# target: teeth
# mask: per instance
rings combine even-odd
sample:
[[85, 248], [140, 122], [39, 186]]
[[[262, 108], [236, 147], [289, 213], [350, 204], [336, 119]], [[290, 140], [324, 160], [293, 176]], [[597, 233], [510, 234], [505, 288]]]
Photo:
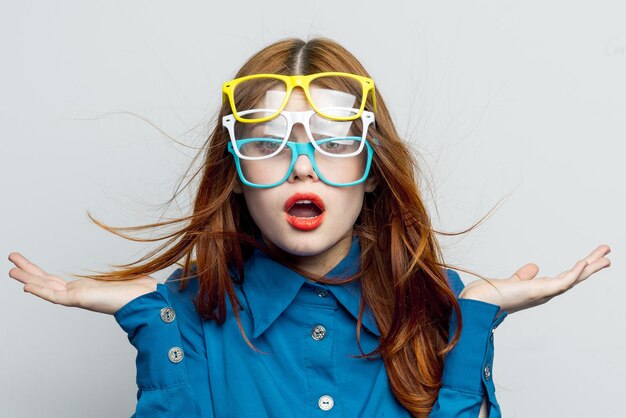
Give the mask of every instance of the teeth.
[[309, 200], [298, 200], [300, 201], [296, 201], [295, 204], [309, 204], [313, 202]]

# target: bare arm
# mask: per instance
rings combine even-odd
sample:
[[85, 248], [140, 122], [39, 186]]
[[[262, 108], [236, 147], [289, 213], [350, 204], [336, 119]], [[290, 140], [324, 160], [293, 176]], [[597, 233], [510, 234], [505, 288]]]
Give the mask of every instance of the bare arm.
[[70, 307], [75, 307], [112, 315], [128, 302], [137, 297], [155, 290], [157, 285], [157, 280], [149, 276], [131, 280], [118, 281], [96, 280], [83, 278], [69, 282], [60, 277], [48, 273], [28, 260], [21, 253], [11, 252], [8, 258], [16, 266], [9, 271], [10, 277], [24, 284], [23, 290], [50, 302]]

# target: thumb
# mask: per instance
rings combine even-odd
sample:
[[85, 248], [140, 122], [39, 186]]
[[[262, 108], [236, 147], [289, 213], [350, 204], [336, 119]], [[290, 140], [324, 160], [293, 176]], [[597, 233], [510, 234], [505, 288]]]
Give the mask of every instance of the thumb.
[[522, 281], [533, 279], [537, 274], [540, 268], [536, 264], [532, 263], [528, 263], [519, 269], [513, 274], [512, 278]]

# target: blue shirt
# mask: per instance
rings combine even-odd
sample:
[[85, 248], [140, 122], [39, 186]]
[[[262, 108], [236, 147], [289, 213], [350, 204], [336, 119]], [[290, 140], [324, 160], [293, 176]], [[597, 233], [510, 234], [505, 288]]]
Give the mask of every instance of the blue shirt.
[[[382, 359], [372, 360], [350, 357], [360, 354], [355, 333], [360, 297], [360, 281], [339, 285], [315, 284], [256, 249], [244, 266], [244, 283], [235, 286], [237, 297], [243, 306], [240, 315], [243, 328], [253, 344], [267, 355], [253, 351], [243, 339], [228, 300], [226, 322], [221, 326], [212, 321], [203, 321], [197, 313], [192, 300], [198, 291], [197, 277], [193, 277], [184, 292], [177, 289], [183, 268], [177, 269], [164, 284], [158, 283], [156, 290], [133, 299], [114, 314], [115, 318], [137, 350], [137, 405], [134, 417], [410, 417], [409, 413], [393, 396]], [[477, 417], [484, 397], [488, 398], [490, 418], [502, 416], [496, 399], [491, 367], [493, 359], [493, 331], [506, 315], [506, 311], [497, 317], [499, 306], [475, 300], [459, 299], [464, 326], [459, 342], [445, 359], [441, 391], [429, 417]], [[360, 261], [359, 239], [354, 236], [349, 253], [327, 276], [344, 277], [357, 271]], [[366, 305], [361, 336], [362, 352], [367, 353], [376, 348], [380, 334], [370, 310]], [[447, 270], [451, 286], [457, 296], [464, 286], [455, 271]], [[454, 330], [457, 317], [452, 313], [450, 329]]]

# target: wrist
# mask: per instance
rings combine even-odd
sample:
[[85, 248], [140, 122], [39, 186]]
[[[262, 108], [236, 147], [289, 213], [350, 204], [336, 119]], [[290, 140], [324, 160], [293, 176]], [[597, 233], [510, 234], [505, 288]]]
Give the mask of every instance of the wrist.
[[502, 312], [507, 310], [506, 307], [502, 306], [500, 302], [488, 297], [484, 295], [479, 292], [472, 291], [468, 291], [467, 292], [465, 288], [459, 295], [458, 300], [467, 300], [486, 304], [498, 307], [497, 316], [501, 314]]

